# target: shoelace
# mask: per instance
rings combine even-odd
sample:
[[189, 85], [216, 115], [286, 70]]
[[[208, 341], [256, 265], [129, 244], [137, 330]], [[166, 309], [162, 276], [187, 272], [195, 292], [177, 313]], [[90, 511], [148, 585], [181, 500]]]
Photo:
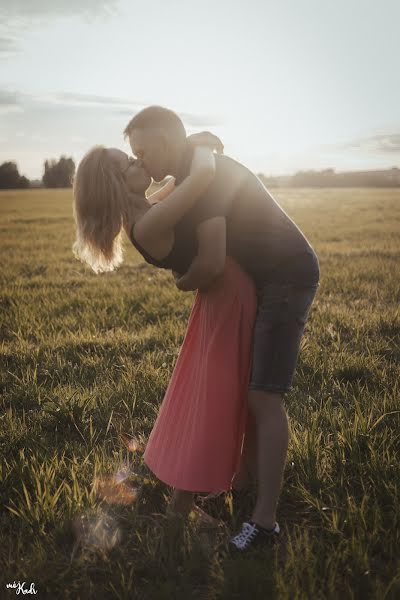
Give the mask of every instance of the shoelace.
[[232, 541], [237, 542], [240, 547], [243, 547], [244, 545], [247, 541], [251, 541], [256, 536], [257, 532], [257, 531], [256, 527], [246, 522], [243, 523], [243, 528], [241, 533], [234, 537]]

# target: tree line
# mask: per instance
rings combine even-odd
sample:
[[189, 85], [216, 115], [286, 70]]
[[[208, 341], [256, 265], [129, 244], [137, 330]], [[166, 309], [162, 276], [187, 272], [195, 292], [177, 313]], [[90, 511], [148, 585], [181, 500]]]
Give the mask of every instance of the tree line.
[[15, 161], [7, 161], [0, 165], [0, 189], [24, 189], [32, 187], [61, 188], [71, 187], [75, 171], [75, 161], [70, 157], [61, 156], [59, 160], [53, 159], [45, 160], [43, 175], [41, 180], [29, 181], [29, 179], [19, 173], [18, 167]]
[[400, 169], [394, 166], [393, 168], [384, 170], [368, 171], [337, 172], [333, 169], [327, 169], [320, 171], [300, 171], [291, 176], [268, 177], [263, 174], [259, 174], [258, 176], [266, 187], [367, 187], [400, 187]]
[[[333, 169], [300, 171], [290, 176], [267, 176], [260, 172], [258, 176], [266, 187], [379, 187], [400, 187], [400, 168], [394, 167], [386, 170], [347, 172], [337, 172]], [[44, 172], [41, 180], [31, 181], [19, 173], [17, 165], [14, 161], [3, 162], [0, 166], [0, 189], [23, 189], [31, 187], [62, 188], [71, 187], [75, 171], [75, 161], [70, 157], [61, 156], [59, 160], [52, 159], [44, 161]]]

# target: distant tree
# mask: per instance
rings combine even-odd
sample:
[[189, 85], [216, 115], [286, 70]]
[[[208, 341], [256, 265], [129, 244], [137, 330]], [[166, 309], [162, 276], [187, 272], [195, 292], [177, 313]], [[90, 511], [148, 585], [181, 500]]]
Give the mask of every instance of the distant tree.
[[30, 187], [33, 188], [42, 188], [43, 186], [43, 184], [42, 179], [33, 179], [35, 180], [30, 180]]
[[0, 189], [8, 189], [29, 188], [29, 180], [25, 177], [20, 175], [18, 169], [17, 165], [14, 161], [9, 161], [3, 163], [0, 167]]
[[277, 177], [269, 176], [267, 176], [262, 173], [258, 173], [257, 176], [266, 187], [276, 187], [279, 185]]
[[21, 176], [20, 179], [20, 183], [19, 187], [25, 189], [30, 187], [30, 180], [24, 176]]
[[44, 186], [48, 188], [55, 188], [72, 187], [72, 181], [75, 171], [75, 164], [72, 158], [68, 158], [62, 155], [59, 160], [46, 160], [44, 164], [44, 173], [42, 179]]
[[330, 168], [319, 171], [312, 170], [304, 171], [300, 171], [291, 176], [286, 176], [268, 177], [259, 173], [259, 177], [265, 186], [278, 187], [311, 187], [315, 188], [332, 187], [400, 187], [400, 168], [394, 167], [386, 170], [343, 172], [337, 173], [335, 170]]

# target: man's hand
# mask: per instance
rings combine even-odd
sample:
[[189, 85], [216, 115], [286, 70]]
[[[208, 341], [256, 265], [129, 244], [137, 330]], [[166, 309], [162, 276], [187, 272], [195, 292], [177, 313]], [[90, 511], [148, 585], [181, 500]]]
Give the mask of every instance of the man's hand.
[[204, 131], [187, 136], [187, 141], [190, 145], [195, 146], [197, 145], [209, 147], [211, 150], [215, 150], [218, 154], [223, 154], [224, 146], [222, 142], [219, 137], [207, 131]]
[[208, 264], [202, 261], [197, 255], [192, 262], [188, 270], [176, 280], [176, 287], [182, 291], [194, 291], [198, 289], [200, 291], [206, 291], [213, 285], [215, 281], [222, 273], [223, 269], [217, 268], [215, 264]]
[[190, 283], [182, 276], [181, 278], [177, 278], [175, 282], [176, 283], [176, 287], [181, 291], [193, 291], [198, 288], [196, 288], [190, 285]]
[[197, 226], [198, 248], [198, 252], [188, 269], [180, 278], [176, 279], [176, 286], [182, 291], [190, 291], [198, 289], [200, 291], [206, 291], [212, 286], [219, 275], [223, 274], [225, 268], [226, 254], [226, 219], [222, 216], [215, 216], [202, 222]]

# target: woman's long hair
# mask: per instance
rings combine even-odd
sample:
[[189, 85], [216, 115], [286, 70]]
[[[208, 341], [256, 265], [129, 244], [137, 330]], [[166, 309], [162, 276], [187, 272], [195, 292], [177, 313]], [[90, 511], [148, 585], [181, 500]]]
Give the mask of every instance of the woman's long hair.
[[[123, 254], [122, 235], [124, 223], [128, 223], [128, 217], [129, 211], [128, 202], [132, 202], [134, 197], [128, 195], [128, 191], [121, 173], [110, 158], [104, 146], [95, 146], [84, 156], [79, 165], [73, 182], [73, 213], [76, 225], [76, 240], [73, 244], [72, 249], [74, 256], [79, 260], [89, 265], [95, 273], [112, 271], [123, 262]], [[139, 203], [141, 198], [136, 198]]]

